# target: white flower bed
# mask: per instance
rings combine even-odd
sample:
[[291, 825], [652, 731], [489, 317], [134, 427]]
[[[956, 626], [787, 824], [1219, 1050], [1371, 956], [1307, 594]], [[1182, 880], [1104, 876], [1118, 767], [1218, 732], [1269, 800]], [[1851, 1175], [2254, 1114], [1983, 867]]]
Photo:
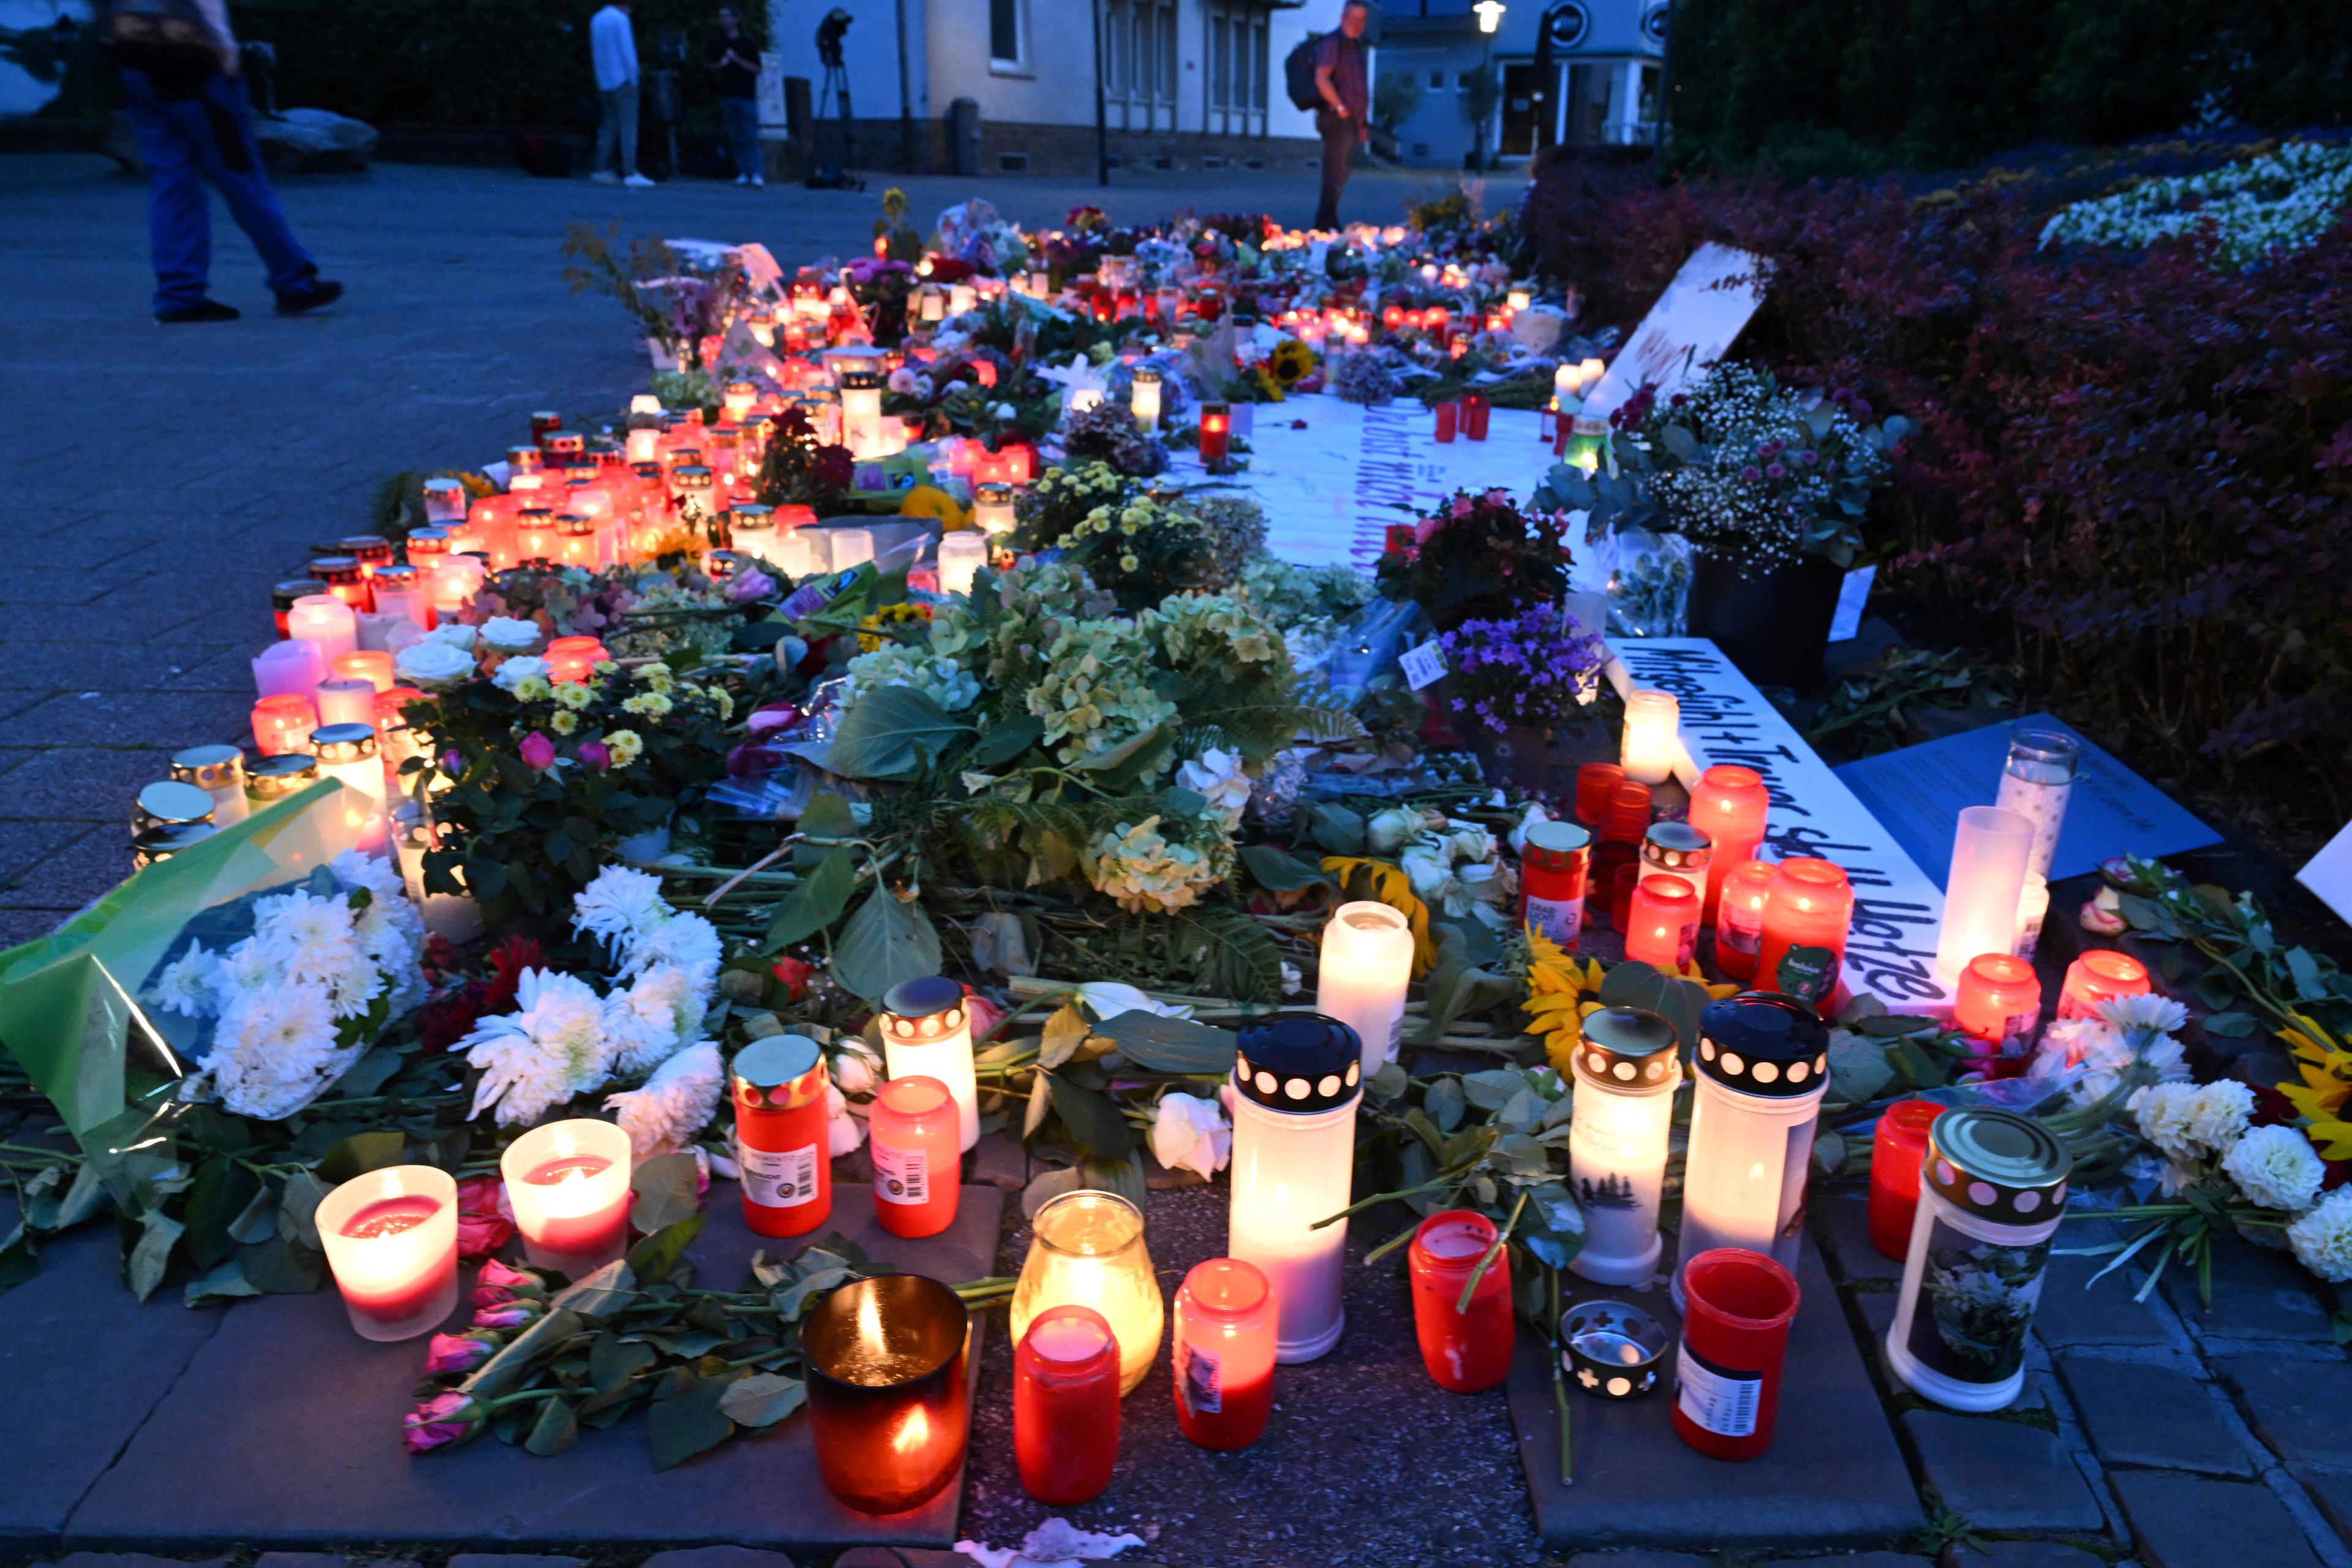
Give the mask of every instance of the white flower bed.
[[2050, 219], [2039, 239], [2042, 247], [2055, 242], [2143, 246], [2192, 233], [2208, 223], [2216, 226], [2221, 261], [2237, 268], [2303, 248], [2335, 224], [2352, 195], [2352, 146], [2289, 142], [2276, 153], [2197, 175], [2151, 180], [2119, 194], [2070, 205]]

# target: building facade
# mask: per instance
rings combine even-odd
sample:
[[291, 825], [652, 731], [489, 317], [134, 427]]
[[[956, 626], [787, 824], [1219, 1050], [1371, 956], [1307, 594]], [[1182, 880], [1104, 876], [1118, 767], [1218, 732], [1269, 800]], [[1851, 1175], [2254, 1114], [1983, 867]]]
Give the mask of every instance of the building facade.
[[[1484, 31], [1476, 0], [1387, 0], [1381, 7], [1378, 71], [1391, 85], [1375, 105], [1375, 118], [1394, 132], [1399, 160], [1408, 165], [1455, 168], [1523, 163], [1535, 151], [1538, 121], [1549, 120], [1554, 145], [1621, 146], [1654, 143], [1663, 99], [1665, 40], [1671, 0], [1507, 0], [1493, 6], [1495, 29]], [[1549, 83], [1538, 81], [1539, 30], [1548, 26], [1553, 36]]]

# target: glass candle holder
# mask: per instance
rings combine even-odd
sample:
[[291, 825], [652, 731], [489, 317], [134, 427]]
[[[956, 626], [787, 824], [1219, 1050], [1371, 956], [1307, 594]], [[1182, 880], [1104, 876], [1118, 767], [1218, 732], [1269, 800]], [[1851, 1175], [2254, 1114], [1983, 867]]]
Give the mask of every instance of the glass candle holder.
[[2012, 951], [2017, 957], [2030, 961], [2034, 956], [2045, 921], [2050, 902], [2050, 894], [2046, 877], [2028, 871], [2021, 896], [2015, 939]]
[[249, 812], [259, 812], [312, 784], [320, 778], [317, 759], [303, 749], [289, 752], [265, 755], [247, 769], [246, 786]]
[[1591, 834], [1575, 823], [1545, 820], [1528, 826], [1521, 863], [1521, 921], [1567, 951], [1575, 951], [1580, 940], [1591, 869]]
[[943, 535], [936, 550], [940, 591], [947, 594], [969, 595], [978, 571], [987, 563], [988, 548], [985, 535], [977, 530], [960, 530]]
[[1162, 374], [1157, 368], [1139, 365], [1131, 375], [1130, 409], [1139, 429], [1148, 433], [1157, 429], [1160, 416], [1162, 400]]
[[1612, 785], [1600, 817], [1598, 837], [1593, 858], [1593, 875], [1600, 888], [1612, 889], [1614, 874], [1620, 868], [1638, 862], [1641, 846], [1652, 822], [1653, 802], [1648, 785], [1628, 779]]
[[2101, 1002], [2150, 993], [2151, 984], [2146, 965], [2131, 955], [2112, 950], [2095, 949], [2084, 952], [2070, 964], [2064, 975], [2056, 1016], [2061, 1019], [2095, 1016], [2095, 1008]]
[[348, 555], [314, 558], [307, 566], [308, 574], [319, 584], [320, 594], [337, 598], [356, 613], [373, 610], [373, 602], [366, 574], [357, 560]]
[[394, 655], [379, 649], [361, 649], [339, 657], [332, 661], [331, 669], [333, 678], [339, 680], [365, 680], [377, 694], [388, 689], [394, 684]]
[[1853, 890], [1843, 870], [1828, 860], [1801, 858], [1779, 862], [1767, 896], [1754, 980], [1755, 988], [1791, 995], [1818, 1007], [1830, 1005], [1838, 989], [1854, 902]]
[[1342, 1021], [1354, 1030], [1361, 1044], [1361, 1070], [1368, 1075], [1396, 1056], [1399, 1047], [1406, 993], [1412, 967], [1414, 942], [1409, 921], [1400, 910], [1375, 901], [1350, 901], [1337, 908], [1324, 928], [1318, 969], [1317, 1013]]
[[1117, 1194], [1089, 1188], [1059, 1194], [1041, 1207], [1032, 1222], [1033, 1238], [1010, 1304], [1012, 1331], [1016, 1342], [1024, 1337], [1033, 1321], [1050, 1308], [1066, 1304], [1084, 1305], [1101, 1314], [1118, 1340], [1120, 1394], [1129, 1392], [1143, 1379], [1156, 1355], [1165, 1323], [1165, 1307], [1148, 1252], [1143, 1216], [1130, 1202]]
[[979, 1134], [976, 1081], [969, 1018], [961, 984], [942, 976], [928, 976], [900, 983], [886, 994], [878, 1022], [884, 1043], [887, 1072], [892, 1078], [919, 1075], [931, 1078], [947, 1086], [958, 1110], [960, 1149], [969, 1150], [977, 1142]]
[[1204, 465], [1223, 462], [1228, 458], [1233, 424], [1233, 417], [1229, 405], [1223, 402], [1203, 401], [1199, 407], [1198, 453]]
[[1466, 1311], [1461, 1300], [1479, 1263], [1496, 1241], [1499, 1230], [1491, 1219], [1473, 1210], [1456, 1209], [1434, 1212], [1421, 1222], [1409, 1247], [1408, 1268], [1417, 1340], [1426, 1371], [1440, 1386], [1455, 1393], [1478, 1393], [1499, 1384], [1509, 1373], [1514, 1334], [1507, 1247], [1498, 1250], [1471, 1292]]
[[341, 675], [320, 681], [314, 689], [314, 700], [323, 726], [363, 725], [373, 731], [379, 688], [366, 675]]
[[353, 1328], [364, 1339], [383, 1342], [404, 1341], [436, 1330], [457, 1306], [457, 1184], [446, 1172], [425, 1165], [401, 1165], [365, 1173], [333, 1188], [320, 1204], [314, 1218], [319, 1237]]
[[960, 1203], [960, 1152], [957, 1145], [957, 1109], [947, 1085], [933, 1078], [917, 1075], [893, 1078], [877, 1091], [868, 1116], [877, 1217], [887, 1232], [907, 1237], [930, 1237], [947, 1229], [954, 1221]]
[[578, 1279], [624, 1257], [628, 1247], [632, 1152], [629, 1136], [613, 1122], [572, 1118], [534, 1128], [509, 1144], [499, 1161], [505, 1191], [531, 1265]]
[[2022, 959], [2003, 953], [1985, 953], [1972, 959], [1959, 975], [1955, 1009], [1955, 1026], [1962, 1033], [1997, 1047], [2012, 1038], [2032, 1039], [2037, 1032], [2042, 989], [2033, 966]]
[[1678, 1276], [1684, 1325], [1677, 1357], [1674, 1428], [1689, 1447], [1714, 1458], [1737, 1461], [1756, 1458], [1769, 1449], [1773, 1435], [1788, 1334], [1801, 1299], [1795, 1279], [1786, 1266], [1751, 1250], [1726, 1247], [1694, 1256]]
[[270, 592], [270, 598], [276, 636], [282, 640], [290, 636], [289, 622], [292, 607], [299, 599], [317, 594], [319, 585], [313, 581], [306, 578], [299, 581], [284, 581], [274, 584]]
[[289, 637], [317, 645], [323, 668], [331, 668], [333, 658], [356, 650], [358, 628], [356, 612], [343, 600], [329, 594], [317, 593], [297, 600], [288, 613]]
[[1353, 1029], [1337, 1019], [1291, 1015], [1242, 1029], [1234, 1079], [1234, 1121], [1228, 1254], [1258, 1268], [1272, 1287], [1278, 1315], [1277, 1359], [1286, 1363], [1311, 1361], [1328, 1352], [1345, 1327], [1340, 1288], [1346, 1226], [1317, 1226], [1349, 1204], [1356, 1113], [1361, 1096], [1360, 1050]]
[[309, 734], [320, 726], [315, 707], [308, 698], [289, 693], [263, 697], [253, 706], [251, 728], [257, 749], [265, 757], [304, 751]]
[[1715, 764], [1705, 769], [1691, 795], [1687, 816], [1688, 825], [1707, 834], [1713, 847], [1703, 897], [1702, 923], [1715, 925], [1725, 878], [1731, 867], [1752, 859], [1768, 829], [1769, 795], [1759, 772], [1735, 764]]
[[1433, 405], [1433, 440], [1439, 444], [1450, 444], [1456, 439], [1461, 409], [1456, 402], [1447, 401]]
[[1272, 1291], [1265, 1275], [1252, 1264], [1227, 1258], [1206, 1260], [1189, 1272], [1177, 1291], [1172, 1368], [1178, 1424], [1186, 1437], [1198, 1446], [1221, 1452], [1247, 1447], [1261, 1436], [1271, 1409], [1277, 1328]]
[[2015, 939], [2017, 915], [2033, 839], [2033, 823], [2018, 814], [1992, 806], [1969, 806], [1959, 812], [1935, 958], [1935, 978], [1948, 994], [1957, 989], [1960, 973], [1973, 957], [1984, 952], [2007, 953]]
[[2045, 726], [2020, 724], [2011, 727], [2011, 743], [1994, 806], [2024, 818], [2032, 828], [2032, 840], [2025, 868], [2028, 872], [2048, 878], [2080, 756], [2080, 745], [2071, 734]]
[[1574, 814], [1578, 821], [1590, 827], [1598, 827], [1615, 785], [1626, 780], [1622, 764], [1612, 763], [1590, 763], [1580, 765], [1577, 771]]
[[1616, 865], [1610, 879], [1609, 913], [1612, 926], [1622, 935], [1631, 927], [1633, 899], [1643, 875], [1638, 861]]
[[1624, 938], [1626, 957], [1665, 970], [1679, 970], [1695, 963], [1701, 904], [1696, 887], [1681, 876], [1658, 874], [1641, 877], [1632, 893]]
[[1801, 1238], [1808, 1169], [1820, 1104], [1827, 1085], [1829, 1029], [1816, 1013], [1787, 996], [1748, 993], [1711, 1004], [1704, 1012], [1696, 1058], [1696, 1079], [1684, 1180], [1684, 1209], [1677, 1257], [1685, 1262], [1713, 1247], [1745, 1247], [1794, 1266]]
[[746, 1224], [757, 1235], [779, 1237], [804, 1235], [830, 1218], [832, 1204], [828, 1123], [829, 1079], [820, 1047], [806, 1037], [783, 1033], [751, 1041], [737, 1053], [730, 1066], [730, 1095], [734, 1109], [734, 1145], [740, 1173], [740, 1194]]
[[847, 571], [875, 559], [874, 541], [871, 530], [862, 527], [837, 527], [829, 530], [830, 568], [836, 572]]
[[429, 604], [418, 590], [419, 575], [416, 568], [411, 565], [387, 563], [375, 569], [373, 585], [376, 615], [409, 620], [420, 628], [427, 627], [431, 618]]
[[1486, 397], [1475, 395], [1466, 395], [1460, 399], [1462, 433], [1469, 441], [1483, 442], [1488, 438], [1491, 418], [1491, 405]]
[[1751, 860], [1721, 868], [1715, 948], [1717, 967], [1733, 979], [1753, 981], [1761, 947], [1763, 921], [1770, 886], [1777, 872], [1777, 863]]
[[443, 525], [464, 521], [467, 508], [467, 496], [463, 482], [454, 478], [434, 478], [424, 482], [423, 489], [425, 515], [429, 524]]
[[360, 851], [382, 857], [390, 854], [387, 816], [389, 792], [375, 735], [368, 724], [330, 722], [312, 731], [309, 746], [321, 776], [334, 778], [351, 792], [342, 798], [347, 828], [353, 834]]
[[568, 636], [555, 638], [549, 643], [545, 655], [550, 680], [555, 683], [583, 683], [591, 678], [595, 664], [608, 660], [611, 656], [598, 638], [592, 636]]
[[832, 1290], [816, 1304], [802, 1326], [811, 1426], [821, 1480], [835, 1499], [852, 1510], [877, 1516], [905, 1512], [928, 1501], [951, 1483], [965, 1458], [971, 1421], [966, 1370], [969, 1314], [961, 1300], [943, 1283], [919, 1276], [897, 1273], [855, 1281]]
[[1914, 1098], [1895, 1101], [1882, 1113], [1874, 1134], [1867, 1222], [1871, 1244], [1881, 1255], [1900, 1261], [1906, 1257], [1919, 1194], [1921, 1171], [1930, 1127], [1947, 1108], [1935, 1101]]
[[1107, 1320], [1092, 1308], [1073, 1303], [1048, 1308], [1034, 1318], [1014, 1352], [1013, 1435], [1017, 1468], [1024, 1488], [1040, 1503], [1072, 1506], [1097, 1498], [1111, 1481], [1118, 1443], [1120, 1384], [1119, 1343]]
[[1585, 1245], [1568, 1266], [1583, 1278], [1609, 1284], [1645, 1284], [1654, 1276], [1663, 1249], [1658, 1219], [1675, 1096], [1681, 1077], [1675, 1028], [1661, 1014], [1627, 1006], [1609, 1006], [1587, 1016], [1570, 1066], [1576, 1089], [1570, 1133], [1570, 1179], [1585, 1224]]
[[221, 827], [243, 821], [249, 813], [245, 790], [242, 751], [234, 745], [217, 744], [188, 748], [174, 753], [171, 760], [171, 779], [204, 790], [214, 803], [213, 821]]
[[1679, 705], [1677, 697], [1664, 691], [1645, 689], [1633, 690], [1625, 697], [1622, 740], [1622, 759], [1627, 778], [1648, 784], [1660, 784], [1672, 776], [1675, 763], [1681, 760], [1683, 749], [1679, 735]]
[[975, 527], [989, 535], [1010, 534], [1016, 526], [1013, 485], [1001, 481], [990, 481], [975, 484], [972, 520]]

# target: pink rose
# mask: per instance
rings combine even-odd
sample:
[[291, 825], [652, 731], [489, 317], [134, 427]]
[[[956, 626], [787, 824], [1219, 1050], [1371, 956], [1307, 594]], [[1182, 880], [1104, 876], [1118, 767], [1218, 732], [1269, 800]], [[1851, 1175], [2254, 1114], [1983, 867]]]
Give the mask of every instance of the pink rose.
[[511, 1300], [493, 1304], [478, 1304], [483, 1292], [478, 1289], [476, 1294], [478, 1304], [471, 1326], [478, 1329], [513, 1329], [527, 1326], [541, 1314], [540, 1303], [526, 1300]]
[[993, 1002], [967, 986], [965, 990], [965, 1004], [971, 1037], [981, 1039], [1003, 1019], [1005, 1011]]
[[577, 751], [581, 763], [593, 767], [600, 773], [609, 771], [612, 760], [610, 749], [604, 742], [588, 742], [581, 744]]
[[543, 771], [551, 765], [557, 755], [553, 743], [543, 732], [533, 731], [523, 740], [519, 748], [519, 753], [522, 761], [536, 771]]
[[469, 1372], [488, 1360], [497, 1348], [493, 1341], [474, 1336], [435, 1333], [429, 1342], [425, 1367], [428, 1376]]
[[1432, 517], [1422, 519], [1413, 525], [1413, 539], [1416, 546], [1427, 543], [1441, 528], [1443, 520]]
[[459, 1256], [467, 1258], [482, 1258], [500, 1247], [514, 1233], [515, 1226], [506, 1199], [503, 1182], [495, 1177], [484, 1176], [464, 1179], [457, 1184], [457, 1219]]
[[403, 1440], [408, 1453], [420, 1454], [469, 1439], [484, 1426], [484, 1415], [469, 1395], [448, 1392], [424, 1402], [403, 1416]]
[[1450, 508], [1451, 515], [1457, 518], [1464, 518], [1470, 515], [1473, 509], [1472, 504], [1466, 496], [1458, 496], [1453, 501]]
[[[485, 1260], [478, 1276], [478, 1285], [506, 1287], [509, 1293], [542, 1294], [546, 1282], [536, 1273], [510, 1267], [493, 1258]], [[485, 1177], [480, 1180], [492, 1181], [496, 1179]]]

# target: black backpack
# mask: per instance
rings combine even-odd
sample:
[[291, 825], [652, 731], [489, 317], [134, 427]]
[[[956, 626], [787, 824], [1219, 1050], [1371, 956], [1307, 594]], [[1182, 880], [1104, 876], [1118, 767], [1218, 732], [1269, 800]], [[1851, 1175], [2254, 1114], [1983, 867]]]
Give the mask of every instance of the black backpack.
[[219, 67], [221, 39], [194, 0], [98, 0], [94, 16], [99, 45], [118, 67], [162, 75], [203, 74]]
[[1286, 91], [1295, 107], [1302, 110], [1313, 111], [1328, 107], [1317, 85], [1317, 52], [1323, 36], [1309, 34], [1285, 58], [1284, 69]]

